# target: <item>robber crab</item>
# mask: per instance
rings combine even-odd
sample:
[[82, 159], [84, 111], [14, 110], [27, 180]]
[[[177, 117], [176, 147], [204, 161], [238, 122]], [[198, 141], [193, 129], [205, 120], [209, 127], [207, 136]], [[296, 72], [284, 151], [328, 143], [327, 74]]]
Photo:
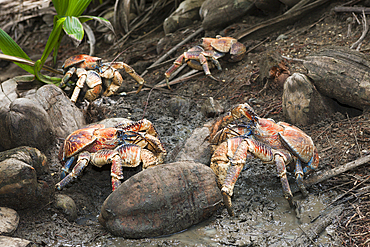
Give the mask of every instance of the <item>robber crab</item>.
[[[263, 163], [272, 163], [276, 164], [278, 174], [282, 184], [284, 197], [286, 198], [291, 208], [295, 208], [296, 204], [293, 200], [293, 196], [287, 178], [287, 171], [294, 171], [297, 184], [304, 197], [308, 195], [303, 182], [304, 175], [316, 169], [319, 163], [319, 158], [317, 150], [311, 138], [301, 130], [296, 127], [284, 122], [275, 123], [272, 119], [259, 118], [251, 106], [246, 103], [239, 105], [231, 110], [227, 115], [217, 121], [212, 127], [210, 138], [211, 144], [218, 145], [211, 158], [211, 166], [217, 177], [217, 183], [221, 190], [229, 215], [234, 216], [231, 201], [231, 197], [233, 194], [233, 189], [240, 173], [248, 159], [256, 158], [260, 159]], [[245, 116], [249, 120], [248, 124], [232, 126], [228, 124]]]
[[[111, 163], [112, 191], [119, 187], [123, 178], [122, 167], [138, 167], [142, 162], [142, 170], [162, 163], [164, 158], [167, 153], [159, 139], [158, 134], [153, 125], [149, 120], [143, 119], [137, 122], [129, 121], [125, 121], [118, 124], [114, 127], [106, 127], [102, 124], [95, 124], [76, 130], [67, 137], [60, 149], [58, 158], [62, 162], [63, 166], [60, 182], [56, 184], [56, 188], [60, 190], [73, 179], [78, 177], [86, 166], [90, 163], [98, 167], [101, 167], [106, 164]], [[75, 165], [69, 174], [69, 169], [75, 162]]]
[[95, 100], [102, 92], [104, 86], [105, 90], [102, 95], [105, 96], [110, 96], [117, 92], [123, 81], [122, 75], [118, 72], [118, 69], [125, 69], [126, 72], [137, 81], [139, 85], [138, 91], [139, 93], [144, 83], [144, 79], [137, 74], [130, 66], [122, 62], [102, 63], [101, 58], [82, 54], [69, 57], [62, 66], [65, 75], [62, 79], [60, 86], [64, 87], [74, 73], [79, 77], [71, 97], [71, 102], [76, 102], [82, 89], [86, 84], [88, 88], [85, 94], [84, 98], [90, 101]]
[[214, 38], [202, 38], [201, 45], [192, 48], [185, 52], [176, 59], [173, 64], [165, 73], [165, 77], [168, 85], [168, 81], [170, 76], [184, 63], [182, 62], [187, 62], [188, 66], [194, 69], [199, 70], [204, 70], [205, 74], [211, 78], [215, 80], [218, 80], [211, 75], [210, 68], [208, 61], [211, 60], [218, 70], [222, 70], [221, 66], [218, 59], [224, 57], [228, 54], [228, 60], [232, 62], [236, 62], [242, 60], [246, 52], [246, 47], [235, 39], [231, 37], [223, 37], [219, 35]]

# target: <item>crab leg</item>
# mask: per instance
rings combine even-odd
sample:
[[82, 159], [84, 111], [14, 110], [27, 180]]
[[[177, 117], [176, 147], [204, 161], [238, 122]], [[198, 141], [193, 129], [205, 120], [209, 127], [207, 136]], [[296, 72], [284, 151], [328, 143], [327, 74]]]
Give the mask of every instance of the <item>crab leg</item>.
[[[141, 162], [143, 163], [142, 168], [143, 170], [149, 167], [154, 166], [158, 164], [158, 160], [156, 158], [151, 152], [133, 144], [123, 144], [115, 149], [114, 151], [119, 154], [112, 159], [111, 173], [112, 181], [112, 191], [118, 188], [121, 184], [121, 179], [123, 179], [122, 167], [135, 167], [139, 166]], [[113, 150], [108, 150], [111, 151]]]
[[288, 202], [291, 208], [296, 208], [296, 206], [293, 200], [293, 196], [291, 191], [286, 173], [287, 173], [286, 168], [286, 161], [282, 155], [281, 154], [277, 154], [276, 156], [275, 154], [275, 163], [277, 167], [278, 174], [280, 178], [282, 185], [284, 197]]
[[113, 67], [111, 68], [120, 69], [125, 69], [125, 72], [129, 74], [132, 78], [138, 82], [139, 86], [137, 93], [140, 92], [145, 82], [145, 81], [141, 76], [136, 73], [134, 69], [125, 63], [121, 62], [114, 62], [110, 63], [103, 64], [106, 65]]
[[82, 152], [79, 156], [77, 162], [75, 166], [72, 170], [67, 176], [58, 183], [55, 185], [56, 189], [60, 190], [64, 187], [75, 178], [76, 178], [81, 174], [84, 169], [88, 164], [90, 160], [90, 153], [88, 152]]
[[60, 86], [61, 87], [65, 86], [65, 85], [69, 80], [75, 72], [77, 70], [75, 69], [77, 68], [73, 67], [71, 68], [66, 72], [61, 81]]
[[308, 196], [308, 192], [305, 187], [303, 181], [304, 173], [303, 171], [301, 162], [298, 159], [296, 162], [295, 173], [296, 181], [299, 188], [303, 196], [306, 197]]
[[260, 159], [263, 163], [271, 163], [275, 162], [277, 169], [282, 185], [283, 189], [284, 197], [288, 200], [290, 207], [294, 208], [293, 197], [289, 185], [286, 173], [286, 166], [287, 160], [291, 157], [287, 157], [283, 154], [274, 150], [268, 146], [254, 139], [245, 136], [241, 136], [237, 138], [243, 138], [243, 140], [237, 148], [230, 160], [230, 165], [227, 170], [227, 173], [223, 182], [221, 190], [224, 198], [224, 202], [229, 214], [232, 216], [234, 214], [231, 206], [231, 198], [235, 184], [239, 176], [241, 171], [246, 163], [248, 159], [256, 157]]
[[72, 165], [75, 158], [73, 155], [72, 157], [68, 159], [68, 160], [65, 164], [62, 169], [61, 176], [60, 175], [61, 179], [65, 178], [68, 173], [69, 173], [69, 169], [71, 165]]

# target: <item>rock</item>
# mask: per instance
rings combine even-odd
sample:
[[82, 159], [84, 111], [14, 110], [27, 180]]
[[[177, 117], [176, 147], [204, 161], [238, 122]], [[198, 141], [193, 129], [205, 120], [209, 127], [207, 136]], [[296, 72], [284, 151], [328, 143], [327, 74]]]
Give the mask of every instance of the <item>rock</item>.
[[101, 209], [101, 213], [99, 217], [99, 222], [109, 230], [112, 234], [127, 238], [137, 238], [154, 237], [171, 234], [181, 231], [210, 217], [216, 210], [222, 200], [221, 194], [216, 184], [216, 178], [213, 172], [209, 167], [202, 164], [190, 162], [177, 162], [154, 167], [143, 171], [128, 179], [106, 199]]
[[312, 83], [307, 76], [299, 73], [294, 73], [292, 76], [288, 77], [284, 85], [283, 91], [282, 104], [283, 113], [288, 122], [294, 125], [306, 125], [314, 123], [324, 118], [328, 117], [335, 112], [335, 106], [333, 101], [322, 95], [317, 91]]
[[210, 145], [206, 139], [210, 133], [209, 127], [204, 126], [204, 127], [194, 129], [191, 136], [187, 139], [185, 144], [175, 159], [175, 161], [184, 161], [182, 162], [191, 161], [198, 162], [204, 164], [209, 165], [211, 156]]
[[184, 97], [176, 96], [172, 98], [171, 98], [168, 103], [168, 110], [175, 116], [179, 116], [180, 114], [185, 115], [189, 112], [190, 104], [189, 100], [185, 99]]
[[201, 107], [201, 111], [203, 114], [205, 116], [209, 118], [210, 117], [214, 117], [218, 116], [223, 113], [224, 113], [224, 108], [223, 108], [218, 100], [214, 100], [213, 97], [209, 97], [208, 99], [204, 101]]
[[9, 80], [2, 82], [0, 90], [0, 106], [5, 107], [9, 106], [11, 102], [15, 100], [18, 97], [16, 92], [17, 86], [17, 81], [13, 79], [9, 79]]
[[286, 5], [286, 6], [290, 8], [292, 7], [300, 1], [301, 0], [278, 0], [281, 2]]
[[77, 210], [76, 205], [73, 199], [70, 197], [66, 195], [61, 194], [57, 194], [55, 197], [55, 207], [62, 210], [65, 215], [66, 213], [67, 217], [66, 218], [70, 221], [75, 221], [77, 218]]
[[65, 94], [61, 89], [53, 85], [45, 85], [37, 90], [33, 100], [40, 103], [40, 104], [47, 113], [50, 118], [53, 129], [56, 136], [60, 138], [64, 138], [72, 132], [77, 129], [81, 128], [85, 124], [84, 115], [75, 105]]
[[315, 86], [320, 93], [328, 97], [336, 99], [340, 103], [363, 110], [370, 109], [370, 77], [369, 73], [370, 69], [370, 61], [369, 56], [358, 51], [344, 47], [325, 47], [313, 54], [306, 57], [304, 64], [308, 71], [308, 76], [312, 79]]
[[255, 6], [259, 9], [263, 11], [266, 15], [277, 15], [281, 14], [281, 11], [284, 5], [283, 5], [281, 1], [277, 0], [256, 0], [255, 2]]
[[132, 122], [132, 120], [125, 118], [107, 118], [103, 120], [98, 122], [97, 124], [102, 124], [106, 126], [104, 127], [113, 127], [122, 122]]
[[[44, 151], [50, 144], [54, 142], [56, 138], [64, 138], [73, 131], [83, 126], [85, 122], [83, 114], [65, 95], [61, 89], [53, 85], [45, 85], [40, 88], [34, 93], [29, 93], [23, 98], [15, 98], [17, 88], [15, 87], [14, 80], [5, 81], [6, 86], [4, 92], [0, 92], [0, 134], [2, 137], [0, 140], [0, 145], [4, 149], [9, 149], [20, 146], [31, 146]], [[9, 96], [9, 100], [5, 95]]]
[[[283, 67], [284, 67], [283, 59], [281, 55], [277, 52], [276, 51], [272, 51], [263, 55], [262, 59], [260, 61], [259, 66], [260, 70], [259, 68], [260, 79], [265, 83], [265, 81], [270, 80], [277, 85], [282, 87], [285, 81], [284, 79], [280, 79], [275, 76], [277, 76], [276, 74], [282, 75], [284, 71]], [[274, 73], [278, 71], [280, 72], [278, 73]], [[283, 81], [281, 82], [279, 84], [279, 81]], [[289, 68], [285, 68], [286, 70]]]
[[25, 240], [25, 239], [10, 237], [4, 236], [0, 236], [0, 246], [15, 247], [30, 247], [35, 245], [32, 245], [31, 241]]
[[253, 4], [251, 3], [254, 1], [246, 0], [220, 0], [216, 1], [212, 0], [205, 0], [201, 7], [199, 11], [200, 16], [202, 20], [202, 25], [205, 30], [210, 30], [217, 27], [222, 27], [226, 26], [232, 22], [239, 19], [245, 15]]
[[17, 148], [5, 151], [0, 153], [0, 206], [9, 207], [17, 210], [32, 207], [42, 206], [50, 201], [54, 194], [54, 182], [50, 173], [46, 158], [40, 151], [34, 148], [22, 146]]
[[19, 217], [18, 213], [14, 210], [9, 208], [4, 207], [0, 207], [0, 235], [9, 235], [13, 233], [17, 228], [19, 223]]
[[51, 120], [47, 113], [40, 104], [24, 97], [16, 99], [10, 104], [8, 109], [2, 109], [0, 112], [0, 117], [3, 121], [0, 122], [1, 128], [0, 127], [1, 145], [6, 149], [12, 148], [25, 145], [35, 147], [44, 150], [50, 142], [51, 144], [54, 138]]
[[186, 0], [182, 2], [181, 2], [179, 6], [169, 17], [164, 20], [163, 26], [165, 34], [167, 34], [172, 33], [181, 28], [191, 25], [196, 20], [200, 20], [199, 11], [200, 8], [204, 0]]

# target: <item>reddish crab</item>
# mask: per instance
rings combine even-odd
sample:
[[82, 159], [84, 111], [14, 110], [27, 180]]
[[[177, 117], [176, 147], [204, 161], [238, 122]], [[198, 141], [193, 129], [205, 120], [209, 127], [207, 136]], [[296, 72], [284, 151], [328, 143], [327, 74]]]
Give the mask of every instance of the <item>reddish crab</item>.
[[[159, 139], [158, 134], [151, 122], [145, 119], [136, 122], [129, 121], [120, 123], [114, 127], [105, 128], [103, 124], [95, 124], [75, 131], [68, 136], [61, 147], [58, 157], [64, 165], [61, 174], [61, 181], [56, 184], [56, 188], [60, 190], [73, 179], [78, 177], [86, 166], [91, 163], [99, 168], [106, 164], [111, 163], [112, 190], [114, 191], [121, 184], [120, 180], [123, 179], [122, 167], [137, 167], [142, 163], [143, 169], [163, 163], [166, 151]], [[69, 174], [69, 169], [77, 157], [76, 165]]]
[[[287, 171], [294, 171], [297, 184], [304, 196], [309, 195], [303, 183], [304, 175], [318, 168], [319, 158], [318, 153], [311, 138], [298, 128], [287, 123], [281, 122], [276, 123], [271, 119], [259, 118], [252, 108], [246, 103], [239, 105], [233, 109], [227, 115], [216, 122], [213, 126], [212, 132], [210, 136], [210, 143], [217, 144], [221, 143], [213, 154], [211, 160], [211, 166], [217, 177], [217, 183], [220, 188], [224, 198], [224, 202], [230, 215], [234, 215], [231, 202], [231, 198], [234, 186], [241, 171], [248, 160], [254, 158], [258, 158], [265, 163], [275, 163], [282, 184], [284, 196], [289, 202], [290, 207], [295, 208], [296, 204], [293, 200], [293, 196], [287, 178]], [[244, 116], [250, 121], [249, 124], [232, 128], [227, 125], [235, 120], [242, 118]]]
[[165, 73], [166, 80], [168, 85], [169, 77], [176, 71], [178, 67], [182, 65], [184, 61], [193, 69], [201, 70], [203, 69], [206, 75], [215, 80], [218, 80], [212, 76], [209, 67], [208, 60], [212, 60], [213, 64], [217, 67], [218, 70], [222, 70], [218, 59], [226, 55], [230, 55], [228, 60], [232, 62], [236, 62], [242, 60], [246, 52], [246, 47], [235, 39], [230, 37], [222, 37], [218, 35], [216, 38], [202, 38], [202, 42], [200, 46], [196, 46], [192, 48], [185, 52], [175, 60], [173, 64]]
[[118, 72], [118, 69], [125, 69], [125, 71], [139, 83], [139, 88], [137, 92], [139, 92], [143, 86], [145, 80], [137, 74], [130, 66], [122, 62], [102, 63], [101, 58], [81, 54], [83, 55], [78, 55], [72, 56], [65, 61], [62, 67], [65, 73], [60, 85], [61, 87], [65, 86], [74, 73], [77, 75], [78, 79], [71, 98], [71, 102], [76, 102], [80, 93], [86, 83], [88, 88], [85, 94], [84, 98], [90, 101], [94, 100], [100, 95], [103, 90], [103, 85], [105, 89], [103, 96], [110, 96], [117, 92], [123, 81], [122, 75]]

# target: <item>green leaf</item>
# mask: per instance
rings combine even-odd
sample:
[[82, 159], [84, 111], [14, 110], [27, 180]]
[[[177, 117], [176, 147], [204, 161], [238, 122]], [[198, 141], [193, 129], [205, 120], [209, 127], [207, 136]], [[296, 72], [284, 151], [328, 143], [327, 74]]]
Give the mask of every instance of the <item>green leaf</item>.
[[59, 41], [58, 39], [57, 43], [54, 48], [53, 53], [53, 61], [55, 65], [57, 61], [57, 56], [61, 41], [64, 35], [64, 34], [62, 31], [59, 37]]
[[111, 23], [106, 19], [101, 17], [91, 16], [83, 15], [85, 16], [81, 16], [80, 15], [79, 20], [83, 23], [89, 20], [90, 20], [94, 19], [93, 20], [97, 21], [102, 24], [109, 28], [110, 30], [114, 32], [114, 29]]
[[60, 38], [59, 40], [60, 35], [62, 32], [63, 24], [66, 18], [64, 17], [59, 19], [58, 19], [55, 24], [49, 37], [46, 45], [41, 59], [42, 65], [44, 64], [47, 58], [54, 48], [57, 47], [58, 42], [60, 42]]
[[65, 14], [67, 16], [72, 16], [79, 17], [85, 10], [88, 6], [90, 4], [91, 0], [69, 0], [69, 3], [68, 8]]
[[67, 16], [63, 26], [63, 28], [66, 33], [74, 42], [77, 46], [82, 40], [84, 35], [84, 30], [82, 25], [78, 18], [73, 16]]
[[56, 11], [59, 16], [61, 17], [65, 15], [67, 11], [69, 4], [69, 0], [54, 0], [52, 1]]
[[[0, 30], [0, 49], [4, 54], [22, 58], [29, 60], [31, 60], [25, 52], [18, 45], [6, 32], [1, 29]], [[28, 72], [32, 74], [33, 74], [33, 67], [28, 65], [19, 63], [14, 63], [16, 64], [23, 69]]]
[[40, 72], [43, 65], [41, 59], [35, 62], [34, 69], [34, 74], [38, 80], [44, 83], [49, 84], [54, 84], [58, 86], [61, 81], [61, 78], [51, 77], [41, 74]]

